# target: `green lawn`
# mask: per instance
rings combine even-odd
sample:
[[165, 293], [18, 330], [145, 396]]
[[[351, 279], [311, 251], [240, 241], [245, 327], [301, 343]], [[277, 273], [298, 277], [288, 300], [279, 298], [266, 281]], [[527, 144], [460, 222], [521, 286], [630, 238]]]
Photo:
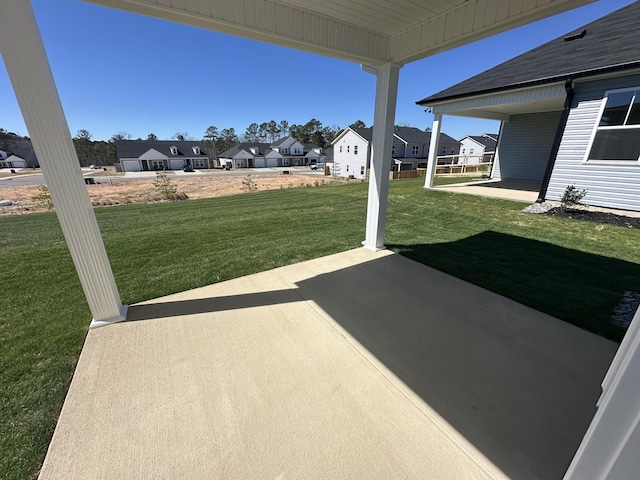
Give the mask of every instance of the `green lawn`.
[[[523, 204], [422, 189], [424, 178], [391, 182], [386, 243], [396, 251], [618, 341], [623, 332], [607, 323], [612, 309], [625, 290], [640, 290], [640, 231], [522, 213]], [[367, 185], [361, 183], [339, 186], [279, 190], [212, 199], [139, 206], [103, 208], [95, 210], [124, 303], [136, 302], [360, 246], [364, 233]], [[24, 479], [34, 475], [44, 455], [91, 318], [54, 213], [0, 217], [0, 305], [0, 479]]]

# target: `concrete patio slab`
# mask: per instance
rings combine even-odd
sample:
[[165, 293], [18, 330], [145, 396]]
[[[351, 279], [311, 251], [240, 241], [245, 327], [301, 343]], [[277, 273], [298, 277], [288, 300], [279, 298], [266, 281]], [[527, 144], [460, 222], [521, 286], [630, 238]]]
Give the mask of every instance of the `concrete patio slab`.
[[434, 189], [448, 191], [454, 193], [462, 193], [493, 198], [498, 198], [533, 203], [536, 201], [540, 188], [540, 182], [529, 182], [523, 181], [494, 179], [490, 180], [478, 181], [440, 186], [434, 187]]
[[358, 249], [130, 306], [128, 322], [90, 330], [41, 473], [40, 479], [231, 478], [407, 478], [412, 479], [561, 478], [594, 413], [600, 383], [617, 347], [614, 343], [395, 254]]

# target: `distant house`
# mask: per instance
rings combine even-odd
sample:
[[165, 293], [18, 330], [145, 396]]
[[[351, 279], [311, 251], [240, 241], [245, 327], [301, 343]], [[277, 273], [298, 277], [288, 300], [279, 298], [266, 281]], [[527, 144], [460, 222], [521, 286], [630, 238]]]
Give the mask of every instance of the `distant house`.
[[493, 155], [489, 154], [485, 156], [485, 152], [495, 152], [498, 135], [496, 134], [484, 134], [480, 136], [467, 136], [460, 140], [460, 147], [459, 154], [461, 159], [464, 158], [467, 164], [472, 164], [482, 162], [488, 162], [492, 160]]
[[[372, 145], [373, 128], [353, 128], [349, 127], [340, 133], [332, 143], [333, 149], [334, 170], [338, 176], [360, 179], [366, 178], [366, 173], [370, 165]], [[414, 127], [395, 127], [394, 132], [391, 155], [393, 160], [391, 166], [391, 170], [410, 170], [418, 168], [426, 168], [431, 136], [431, 132], [426, 132]], [[440, 137], [440, 151], [444, 154], [455, 154], [459, 152], [460, 142], [441, 132]]]
[[[539, 200], [559, 200], [569, 184], [588, 191], [583, 202], [590, 205], [640, 211], [640, 30], [636, 27], [640, 15], [640, 2], [636, 2], [602, 18], [416, 103], [430, 107], [435, 116], [453, 115], [501, 120], [501, 131], [497, 146], [497, 155], [492, 174], [494, 178], [525, 180], [539, 183]], [[436, 125], [447, 124], [445, 119]]]
[[40, 166], [34, 151], [32, 148], [15, 148], [10, 150], [0, 150], [0, 168], [9, 168], [13, 169], [24, 168], [36, 168]]
[[153, 141], [131, 140], [116, 141], [116, 154], [122, 170], [128, 172], [163, 170], [180, 170], [186, 166], [196, 169], [209, 169], [215, 166], [209, 157], [202, 143], [197, 141]]
[[244, 142], [238, 144], [219, 155], [221, 165], [230, 164], [232, 169], [243, 168], [285, 167], [294, 166], [303, 166], [323, 161], [325, 157], [322, 148], [312, 144], [303, 144], [291, 136], [284, 137], [273, 143]]

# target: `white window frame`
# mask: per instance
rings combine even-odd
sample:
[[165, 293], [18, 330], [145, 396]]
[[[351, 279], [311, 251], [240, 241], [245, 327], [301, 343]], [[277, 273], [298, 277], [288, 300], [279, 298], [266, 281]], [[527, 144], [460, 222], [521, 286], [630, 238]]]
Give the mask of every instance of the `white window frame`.
[[626, 129], [638, 129], [640, 134], [640, 125], [626, 126], [600, 127], [599, 125], [602, 119], [608, 100], [610, 94], [617, 93], [621, 93], [629, 91], [640, 91], [640, 86], [617, 89], [606, 90], [602, 100], [598, 115], [594, 123], [594, 127], [582, 162], [583, 164], [600, 165], [629, 165], [640, 164], [640, 157], [635, 160], [602, 160], [594, 159], [590, 160], [589, 157], [598, 131], [601, 130]]
[[206, 160], [204, 159], [193, 159], [193, 164], [194, 168], [206, 168]]
[[412, 145], [412, 155], [418, 155], [419, 153], [419, 145]]
[[176, 155], [178, 154], [177, 147], [175, 146], [171, 146], [170, 149], [172, 155]]

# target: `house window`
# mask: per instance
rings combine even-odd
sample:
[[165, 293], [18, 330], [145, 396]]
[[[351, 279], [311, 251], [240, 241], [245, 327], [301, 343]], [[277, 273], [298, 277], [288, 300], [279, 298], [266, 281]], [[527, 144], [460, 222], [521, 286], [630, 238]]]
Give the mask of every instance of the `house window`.
[[391, 145], [391, 155], [395, 155], [396, 153], [396, 147], [395, 145]]
[[282, 151], [283, 154], [288, 154], [288, 148], [283, 148]]
[[170, 149], [172, 155], [176, 155], [178, 154], [178, 150], [176, 146], [171, 146]]
[[357, 155], [358, 153], [358, 147], [356, 144], [354, 147], [354, 155]]
[[155, 170], [163, 170], [164, 168], [164, 162], [161, 160], [152, 160], [150, 161], [151, 165], [151, 168]]
[[205, 159], [194, 159], [194, 167], [197, 168], [206, 168], [206, 163]]
[[346, 169], [347, 173], [349, 170], [349, 166], [347, 163]]
[[363, 166], [361, 166], [360, 173], [362, 175], [364, 175], [365, 167]]
[[464, 147], [462, 150], [462, 154], [465, 154], [466, 153], [466, 149]]
[[339, 151], [341, 154], [343, 150], [342, 145], [339, 147]]
[[469, 151], [470, 154], [473, 154], [474, 153], [474, 149], [472, 147]]
[[600, 121], [596, 129], [588, 155], [587, 160], [620, 161], [638, 161], [640, 157], [640, 88], [607, 92], [604, 108], [601, 115]]
[[350, 147], [351, 146], [347, 145], [347, 153], [351, 152], [350, 151]]
[[412, 148], [412, 153], [413, 155], [417, 155], [419, 151], [419, 146], [417, 145], [413, 145]]
[[199, 146], [193, 146], [192, 149], [194, 154], [196, 155], [200, 155], [200, 150]]

